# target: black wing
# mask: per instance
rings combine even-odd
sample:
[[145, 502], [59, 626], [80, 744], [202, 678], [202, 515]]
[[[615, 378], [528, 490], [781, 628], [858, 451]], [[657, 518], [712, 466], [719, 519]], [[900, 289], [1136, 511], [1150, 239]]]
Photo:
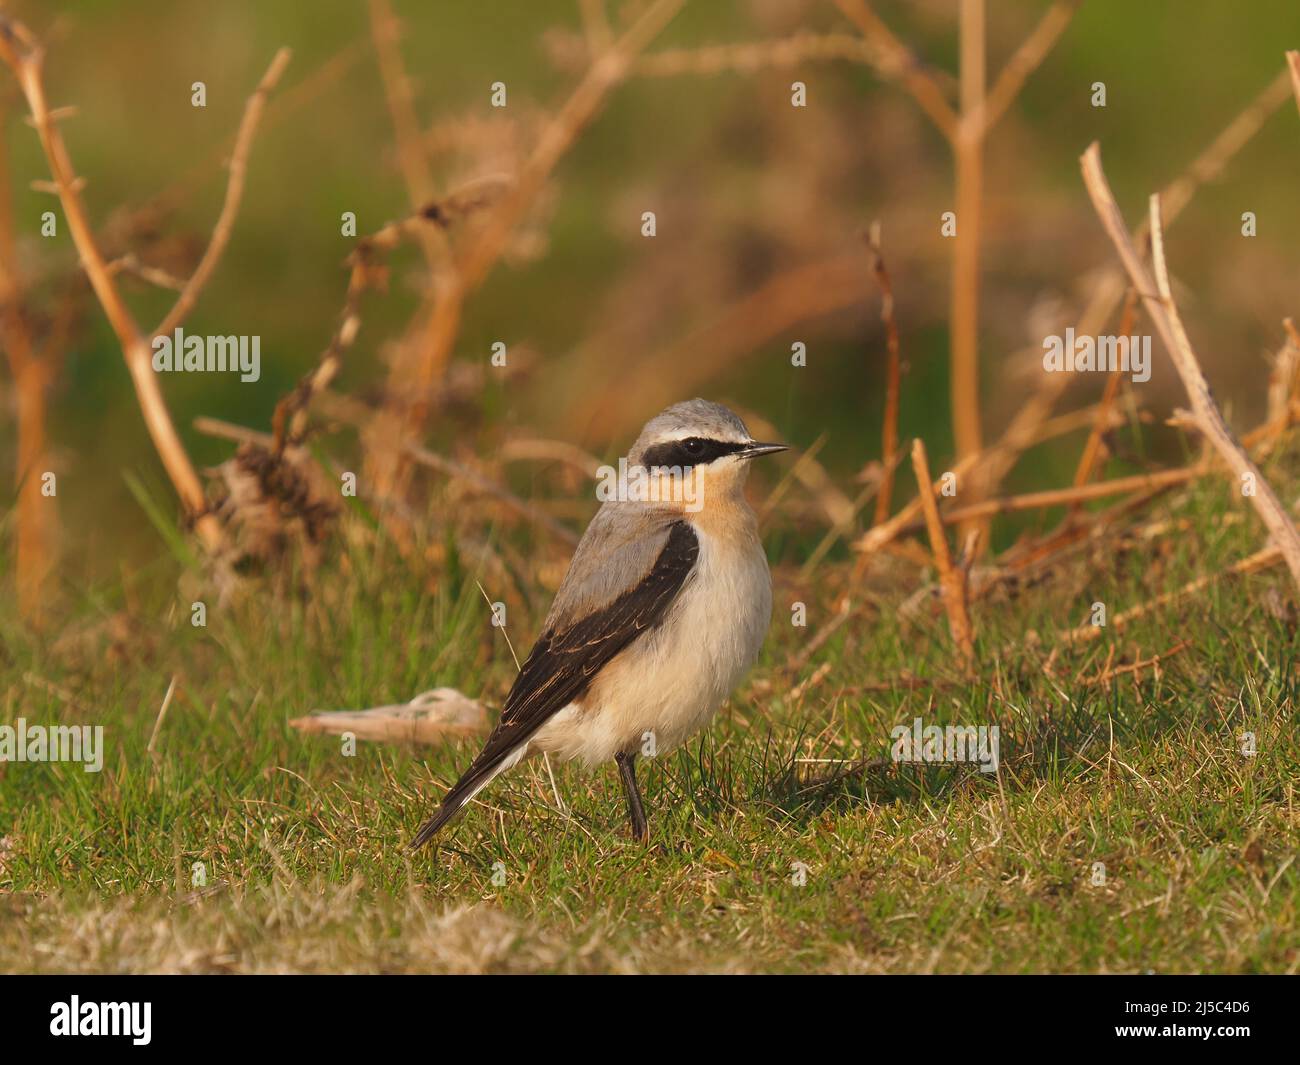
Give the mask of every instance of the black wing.
[[525, 661], [507, 697], [499, 723], [467, 771], [445, 797], [437, 812], [421, 827], [410, 846], [413, 850], [425, 844], [497, 770], [501, 762], [532, 736], [552, 716], [585, 693], [593, 678], [610, 660], [643, 633], [659, 624], [695, 566], [700, 550], [695, 531], [683, 520], [671, 525], [668, 538], [650, 572], [641, 581], [605, 607], [581, 619], [565, 629], [544, 631]]

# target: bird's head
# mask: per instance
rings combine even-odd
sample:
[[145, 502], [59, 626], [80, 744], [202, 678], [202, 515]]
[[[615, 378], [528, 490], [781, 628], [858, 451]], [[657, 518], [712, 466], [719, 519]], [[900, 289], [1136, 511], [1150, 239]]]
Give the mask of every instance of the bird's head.
[[628, 466], [645, 469], [661, 494], [659, 499], [682, 503], [686, 509], [699, 509], [711, 498], [721, 501], [738, 495], [742, 490], [750, 461], [757, 457], [786, 450], [786, 445], [756, 442], [739, 416], [723, 406], [699, 398], [671, 406], [647, 422], [628, 455]]

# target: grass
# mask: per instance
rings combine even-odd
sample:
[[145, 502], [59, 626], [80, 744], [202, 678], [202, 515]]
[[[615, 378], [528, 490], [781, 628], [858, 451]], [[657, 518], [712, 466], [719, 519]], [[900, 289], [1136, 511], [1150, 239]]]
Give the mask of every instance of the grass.
[[[778, 566], [775, 619], [762, 661], [709, 731], [688, 747], [642, 765], [652, 846], [629, 840], [616, 773], [555, 766], [561, 809], [542, 765], [529, 765], [496, 782], [434, 852], [408, 856], [403, 845], [472, 754], [472, 740], [436, 749], [365, 745], [346, 758], [336, 737], [299, 736], [286, 721], [313, 708], [366, 707], [446, 684], [499, 704], [515, 668], [470, 573], [454, 567], [437, 582], [371, 547], [344, 546], [303, 596], [209, 604], [206, 628], [191, 627], [189, 597], [151, 598], [178, 570], [168, 559], [139, 579], [84, 594], [56, 640], [27, 633], [3, 610], [0, 721], [104, 724], [108, 754], [99, 775], [72, 764], [0, 764], [0, 969], [22, 971], [836, 971], [1293, 972], [1300, 968], [1295, 614], [1284, 570], [1224, 581], [1095, 641], [1065, 647], [1054, 634], [1085, 621], [1098, 600], [1114, 614], [1256, 550], [1262, 533], [1248, 507], [1217, 479], [1166, 498], [1144, 517], [1190, 520], [1196, 533], [1099, 541], [1020, 588], [981, 599], [974, 608], [980, 675], [962, 677], [939, 610], [899, 616], [916, 574], [855, 597], [864, 608], [796, 670], [789, 662], [833, 614], [844, 564], [823, 563], [816, 588], [795, 588], [792, 567]], [[1001, 771], [889, 762], [890, 728], [919, 716], [927, 722], [1000, 725]], [[521, 654], [547, 606], [542, 592], [509, 618]], [[1189, 643], [1153, 669], [1095, 682], [1103, 670], [1142, 659]], [[181, 677], [152, 755], [147, 749], [171, 675]], [[808, 628], [790, 625], [792, 599], [809, 602]], [[1255, 733], [1257, 754], [1241, 753], [1241, 733]]]

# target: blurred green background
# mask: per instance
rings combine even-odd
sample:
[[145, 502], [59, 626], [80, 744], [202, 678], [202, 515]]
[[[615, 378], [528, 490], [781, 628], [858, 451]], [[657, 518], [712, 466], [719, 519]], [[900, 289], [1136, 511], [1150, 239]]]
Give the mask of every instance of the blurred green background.
[[[526, 257], [499, 265], [470, 302], [453, 358], [485, 369], [494, 340], [534, 354], [527, 373], [487, 379], [479, 418], [434, 417], [429, 437], [438, 448], [489, 450], [505, 430], [571, 440], [604, 457], [622, 453], [642, 421], [668, 402], [701, 394], [759, 412], [798, 447], [830, 434], [820, 458], [850, 495], [852, 475], [879, 455], [885, 355], [878, 300], [860, 234], [872, 219], [882, 220], [906, 362], [900, 433], [924, 435], [937, 468], [951, 455], [947, 374], [950, 245], [939, 236], [939, 215], [953, 206], [950, 149], [906, 93], [861, 63], [838, 59], [736, 73], [631, 76], [557, 168]], [[5, 5], [46, 41], [49, 102], [79, 108], [63, 129], [104, 243], [187, 275], [205, 242], [224, 190], [223, 158], [247, 97], [279, 45], [295, 53], [254, 144], [243, 205], [223, 263], [185, 327], [191, 333], [260, 334], [263, 376], [256, 385], [204, 375], [169, 377], [165, 394], [196, 464], [215, 465], [232, 446], [194, 432], [193, 417], [205, 414], [265, 430], [275, 403], [318, 358], [336, 324], [346, 281], [340, 214], [353, 210], [364, 234], [410, 209], [362, 0], [222, 3], [182, 0], [72, 3], [44, 0]], [[1042, 341], [1044, 321], [1073, 322], [1096, 270], [1113, 259], [1078, 178], [1077, 156], [1096, 138], [1130, 224], [1144, 211], [1146, 195], [1173, 179], [1282, 69], [1284, 48], [1300, 46], [1300, 3], [1089, 0], [987, 143], [980, 344], [986, 438], [994, 438], [1035, 385], [1035, 365], [1012, 354]], [[1281, 318], [1300, 314], [1300, 118], [1289, 102], [1184, 213], [1167, 241], [1184, 315], [1216, 391], [1240, 429], [1263, 410], [1269, 355], [1281, 343]], [[430, 162], [442, 186], [518, 160], [582, 74], [583, 30], [577, 2], [394, 2]], [[50, 433], [59, 490], [64, 581], [144, 563], [163, 549], [122, 477], [131, 470], [171, 501], [111, 331], [83, 284], [78, 321], [53, 390]], [[77, 261], [61, 217], [58, 237], [40, 237], [40, 214], [58, 203], [27, 184], [49, 176], [7, 71], [2, 96], [20, 259], [37, 309], [61, 298]], [[647, 52], [855, 29], [830, 2], [693, 0]], [[783, 273], [849, 256], [860, 259], [861, 282], [736, 351], [707, 350], [743, 300]], [[396, 254], [389, 292], [368, 295], [361, 334], [337, 387], [365, 398], [383, 388], [388, 350], [418, 305], [425, 270], [416, 247]], [[881, 1], [875, 9], [922, 58], [945, 71], [956, 71], [956, 5], [950, 0]], [[1043, 0], [991, 0], [988, 33], [990, 81], [1047, 6]], [[1059, 485], [1073, 472], [1081, 440], [1073, 437], [1030, 454], [1009, 487]], [[1147, 399], [1156, 411], [1185, 402], [1158, 342]], [[146, 329], [171, 305], [172, 295], [128, 281], [127, 298]], [[8, 372], [0, 385], [0, 459], [12, 471], [15, 441]], [[142, 232], [138, 209], [169, 191], [177, 208]], [[1061, 409], [1095, 400], [1104, 381], [1077, 381]], [[488, 106], [493, 81], [509, 87], [504, 113]], [[807, 83], [808, 107], [790, 107], [790, 81]], [[1258, 237], [1241, 237], [1241, 212], [1257, 213]], [[1109, 106], [1090, 107], [1091, 84], [1105, 82]], [[191, 107], [192, 82], [207, 83], [207, 108]], [[657, 237], [639, 235], [645, 210], [657, 212]], [[795, 340], [808, 346], [807, 367], [789, 364]], [[608, 3], [622, 25], [641, 5]]]

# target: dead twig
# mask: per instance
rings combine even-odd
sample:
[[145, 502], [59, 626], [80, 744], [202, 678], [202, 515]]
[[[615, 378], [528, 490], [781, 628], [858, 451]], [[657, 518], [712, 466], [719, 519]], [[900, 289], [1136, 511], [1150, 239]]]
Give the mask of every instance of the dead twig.
[[[1095, 208], [1166, 347], [1190, 399], [1196, 424], [1237, 478], [1240, 487], [1254, 505], [1282, 553], [1295, 582], [1300, 589], [1300, 534], [1271, 486], [1227, 426], [1207, 384], [1174, 302], [1165, 258], [1159, 194], [1150, 197], [1149, 223], [1155, 279], [1147, 270], [1131, 238], [1102, 168], [1099, 145], [1094, 141], [1082, 158], [1084, 180]], [[1254, 493], [1245, 492], [1248, 485]]]
[[[934, 559], [938, 570], [939, 582], [948, 619], [950, 632], [965, 664], [972, 664], [974, 657], [973, 634], [967, 607], [967, 569], [954, 565], [933, 492], [922, 489], [920, 494], [921, 506], [924, 512]], [[918, 438], [913, 442], [912, 461], [918, 484], [924, 486], [932, 484], [923, 441]]]
[[1292, 88], [1296, 101], [1298, 110], [1300, 110], [1300, 50], [1291, 50], [1286, 53], [1287, 64]]
[[[1282, 551], [1275, 546], [1270, 546], [1252, 554], [1221, 571], [1194, 579], [1175, 591], [1162, 594], [1110, 618], [1107, 627], [1111, 629], [1117, 629], [1162, 607], [1193, 595], [1227, 576], [1242, 575], [1256, 572], [1272, 567], [1283, 560]], [[1107, 629], [1090, 623], [1059, 633], [1060, 639], [1066, 643], [1071, 643], [1096, 639]]]
[[876, 49], [879, 55], [878, 67], [885, 76], [897, 79], [950, 142], [955, 140], [959, 119], [935, 78], [902, 43], [864, 0], [835, 0], [838, 8]]
[[[1109, 375], [1097, 413], [1097, 417], [1091, 429], [1083, 450], [1072, 482], [1076, 488], [1085, 485], [1091, 480], [1101, 452], [1102, 441], [1108, 422], [1111, 409], [1118, 392], [1122, 377], [1122, 371], [1119, 362]], [[1137, 301], [1137, 293], [1130, 287], [1122, 312], [1117, 336], [1130, 337], [1135, 324]]]
[[417, 462], [465, 482], [477, 490], [498, 500], [524, 518], [543, 527], [557, 538], [570, 546], [576, 546], [578, 538], [575, 533], [535, 505], [519, 498], [503, 486], [481, 475], [460, 463], [412, 444], [407, 447], [408, 454]]
[[[82, 182], [77, 176], [52, 111], [47, 104], [43, 81], [43, 48], [24, 26], [0, 15], [0, 56], [18, 80], [36, 129], [82, 266], [119, 342], [147, 428], [166, 471], [207, 550], [214, 552], [225, 542], [219, 522], [209, 510], [201, 482], [177, 433], [152, 366], [150, 345], [121, 296], [99, 248], [80, 193]], [[225, 204], [206, 254], [173, 308], [152, 335], [170, 332], [189, 310], [223, 250], [243, 183], [243, 167], [262, 103], [288, 59], [287, 51], [279, 52], [247, 105], [233, 160]]]
[[224, 200], [205, 252], [171, 309], [150, 335], [157, 336], [170, 334], [183, 322], [193, 308], [201, 291], [212, 275], [229, 241], [245, 185], [248, 159], [255, 134], [268, 97], [280, 79], [291, 58], [290, 48], [280, 48], [245, 106], [228, 166], [229, 173]]
[[1021, 92], [1027, 79], [1041, 64], [1061, 37], [1083, 0], [1056, 0], [1008, 61], [997, 78], [985, 101], [982, 126], [985, 134], [993, 128]]
[[881, 291], [881, 318], [885, 329], [888, 360], [881, 460], [883, 467], [882, 477], [876, 501], [874, 524], [879, 525], [888, 518], [891, 506], [898, 441], [898, 422], [901, 380], [900, 342], [894, 310], [895, 305], [891, 278], [883, 258], [881, 247], [881, 224], [877, 221], [871, 225], [868, 236], [868, 244], [872, 254], [872, 272]]
[[1072, 504], [1123, 494], [1152, 491], [1187, 482], [1212, 471], [1215, 467], [1203, 465], [1139, 475], [1062, 489], [1052, 489], [989, 500], [950, 510], [943, 514], [942, 519], [945, 525], [989, 517], [993, 515]]
[[1191, 646], [1191, 640], [1180, 640], [1167, 651], [1153, 655], [1149, 658], [1139, 660], [1127, 665], [1112, 668], [1108, 665], [1094, 677], [1083, 678], [1082, 683], [1089, 686], [1095, 686], [1108, 683], [1118, 677], [1128, 674], [1137, 674], [1148, 668], [1152, 668], [1159, 679], [1160, 664]]

